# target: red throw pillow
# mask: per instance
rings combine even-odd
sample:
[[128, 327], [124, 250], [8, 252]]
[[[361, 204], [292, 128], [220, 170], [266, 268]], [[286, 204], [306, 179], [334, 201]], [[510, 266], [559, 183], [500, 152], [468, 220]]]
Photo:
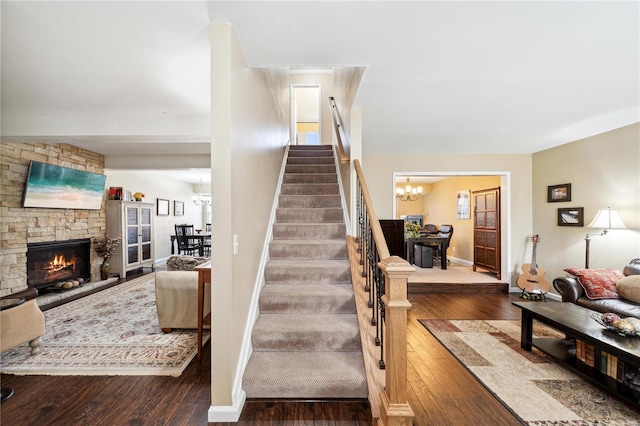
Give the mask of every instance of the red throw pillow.
[[568, 268], [563, 270], [576, 277], [583, 288], [588, 298], [593, 299], [619, 298], [616, 288], [616, 282], [625, 277], [622, 272], [612, 269], [594, 269], [572, 268]]

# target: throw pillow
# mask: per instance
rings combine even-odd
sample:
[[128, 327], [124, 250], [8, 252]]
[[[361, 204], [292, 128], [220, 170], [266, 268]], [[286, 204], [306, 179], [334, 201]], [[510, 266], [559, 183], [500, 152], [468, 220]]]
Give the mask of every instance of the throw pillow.
[[612, 269], [594, 269], [572, 268], [568, 268], [563, 270], [576, 277], [581, 285], [584, 289], [587, 296], [590, 299], [618, 298], [619, 296], [616, 290], [616, 283], [625, 276], [620, 271]]
[[618, 281], [616, 286], [618, 294], [623, 298], [636, 303], [640, 303], [640, 275], [633, 275], [623, 278]]

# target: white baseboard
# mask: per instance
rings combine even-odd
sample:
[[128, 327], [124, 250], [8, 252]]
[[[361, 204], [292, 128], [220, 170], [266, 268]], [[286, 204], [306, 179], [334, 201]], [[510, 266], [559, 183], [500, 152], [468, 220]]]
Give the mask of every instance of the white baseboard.
[[236, 422], [239, 420], [244, 404], [246, 401], [246, 394], [243, 390], [240, 397], [237, 401], [234, 401], [234, 405], [230, 406], [210, 406], [208, 413], [208, 422]]

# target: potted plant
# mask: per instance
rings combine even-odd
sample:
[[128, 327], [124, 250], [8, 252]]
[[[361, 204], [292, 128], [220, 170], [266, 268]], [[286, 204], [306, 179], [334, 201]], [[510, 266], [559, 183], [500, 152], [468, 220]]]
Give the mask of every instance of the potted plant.
[[404, 227], [405, 239], [414, 238], [419, 238], [421, 234], [420, 233], [420, 227], [417, 223], [413, 222], [404, 222]]
[[115, 252], [121, 241], [122, 237], [120, 236], [109, 238], [105, 236], [99, 236], [92, 238], [92, 244], [96, 252], [99, 256], [103, 258], [103, 262], [100, 268], [101, 278], [103, 280], [109, 279], [109, 260]]

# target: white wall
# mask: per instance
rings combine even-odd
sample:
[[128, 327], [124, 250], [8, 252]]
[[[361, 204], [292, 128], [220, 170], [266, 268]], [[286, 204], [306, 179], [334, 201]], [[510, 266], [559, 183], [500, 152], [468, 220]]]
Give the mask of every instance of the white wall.
[[[201, 215], [199, 207], [193, 205], [192, 199], [193, 191], [191, 184], [149, 171], [127, 171], [106, 169], [105, 173], [107, 176], [106, 187], [122, 187], [129, 190], [133, 193], [138, 192], [145, 194], [144, 202], [156, 203], [157, 198], [170, 200], [170, 216], [154, 216], [154, 245], [156, 261], [161, 261], [170, 256], [170, 236], [176, 233], [174, 225], [178, 223], [187, 223], [196, 225], [201, 223]], [[184, 201], [184, 216], [174, 216], [174, 201]]]
[[[598, 232], [602, 230], [586, 228], [600, 208], [617, 208], [624, 223], [630, 229], [622, 231], [615, 230], [602, 237], [593, 235], [590, 246], [590, 268], [613, 268], [621, 270], [632, 258], [640, 257], [640, 158], [640, 123], [533, 154], [533, 205], [534, 209], [533, 232], [541, 235], [537, 251], [537, 262], [541, 268], [547, 268], [547, 279], [565, 275], [563, 269], [569, 267], [585, 267], [585, 237], [587, 232]], [[558, 207], [584, 207], [584, 227], [557, 226], [557, 211]], [[570, 202], [547, 203], [547, 186], [571, 182], [572, 198]]]
[[[211, 33], [212, 41], [212, 198], [214, 207], [212, 221], [212, 292], [212, 348], [211, 352], [212, 404], [209, 414], [209, 421], [220, 421], [232, 413], [238, 414], [243, 402], [238, 373], [246, 353], [242, 352], [248, 324], [254, 288], [262, 283], [260, 266], [272, 207], [285, 146], [288, 140], [288, 124], [274, 101], [283, 90], [288, 90], [288, 80], [281, 78], [267, 78], [268, 74], [248, 67], [231, 25], [212, 25]], [[232, 244], [234, 234], [239, 238], [239, 252], [234, 255]]]

